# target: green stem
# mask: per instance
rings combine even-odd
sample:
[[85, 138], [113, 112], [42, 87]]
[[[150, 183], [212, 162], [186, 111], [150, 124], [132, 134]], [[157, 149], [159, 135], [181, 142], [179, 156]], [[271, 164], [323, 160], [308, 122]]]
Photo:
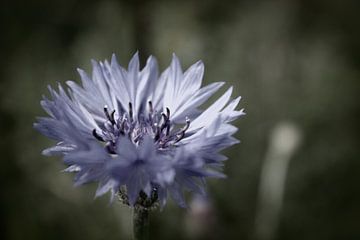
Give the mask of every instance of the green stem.
[[148, 240], [149, 238], [149, 210], [145, 208], [136, 206], [133, 210], [133, 230], [134, 240]]

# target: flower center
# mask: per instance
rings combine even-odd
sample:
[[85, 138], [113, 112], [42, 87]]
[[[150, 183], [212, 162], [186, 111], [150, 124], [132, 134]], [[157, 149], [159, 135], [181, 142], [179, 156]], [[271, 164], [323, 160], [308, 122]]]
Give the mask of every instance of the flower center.
[[148, 111], [139, 115], [136, 120], [134, 117], [132, 104], [130, 101], [128, 111], [117, 115], [114, 110], [110, 113], [107, 106], [104, 107], [104, 113], [106, 117], [106, 121], [102, 125], [100, 134], [95, 128], [92, 132], [93, 136], [98, 140], [105, 143], [107, 151], [112, 154], [116, 154], [116, 145], [120, 136], [126, 136], [135, 144], [140, 144], [144, 137], [147, 135], [152, 137], [159, 150], [162, 150], [174, 145], [184, 138], [186, 132], [190, 125], [190, 120], [186, 117], [186, 125], [179, 129], [174, 130], [175, 126], [170, 120], [170, 109], [166, 107], [166, 112], [160, 113], [153, 109], [152, 101], [148, 101]]

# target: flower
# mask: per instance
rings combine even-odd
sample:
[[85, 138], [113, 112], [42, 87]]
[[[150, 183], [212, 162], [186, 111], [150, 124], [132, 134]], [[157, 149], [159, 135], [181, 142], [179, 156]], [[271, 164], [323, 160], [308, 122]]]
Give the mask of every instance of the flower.
[[93, 72], [91, 77], [78, 68], [82, 83], [82, 87], [73, 81], [67, 81], [67, 91], [59, 83], [57, 91], [49, 86], [51, 99], [44, 97], [40, 104], [49, 116], [38, 118], [34, 126], [39, 131], [46, 136], [57, 141], [56, 145], [42, 151], [46, 155], [62, 155], [67, 168], [63, 171], [75, 173], [75, 186], [91, 182], [98, 182], [97, 197], [110, 191], [113, 196], [118, 193], [124, 197], [124, 201], [131, 205], [140, 204], [142, 198], [155, 200], [164, 206], [169, 195], [181, 206], [186, 206], [183, 194], [185, 190], [205, 195], [205, 179], [211, 177], [220, 178], [225, 177], [221, 169], [226, 158], [220, 151], [238, 142], [232, 136], [238, 129], [229, 123], [246, 113], [242, 110], [235, 110], [241, 97], [231, 100], [232, 86], [217, 100], [203, 112], [198, 108], [225, 84], [219, 81], [201, 88], [204, 66], [200, 60], [183, 73], [178, 59], [174, 54], [170, 65], [159, 77], [157, 61], [153, 56], [149, 57], [145, 67], [140, 70], [138, 53], [131, 60], [127, 70], [118, 64], [114, 54], [111, 61], [98, 62], [92, 61]]

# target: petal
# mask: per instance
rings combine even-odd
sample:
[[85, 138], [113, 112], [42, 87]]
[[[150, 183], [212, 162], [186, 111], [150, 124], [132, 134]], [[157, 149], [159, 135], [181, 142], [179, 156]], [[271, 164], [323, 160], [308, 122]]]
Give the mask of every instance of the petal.
[[135, 107], [135, 109], [138, 114], [144, 111], [145, 107], [147, 107], [148, 101], [151, 100], [150, 97], [153, 92], [154, 92], [158, 75], [158, 67], [156, 59], [154, 57], [150, 56], [147, 61], [145, 68], [141, 71], [140, 76], [140, 81], [137, 87], [137, 91], [136, 100], [137, 104]]
[[207, 125], [208, 123], [213, 121], [218, 115], [222, 108], [226, 105], [230, 98], [233, 89], [231, 86], [219, 99], [208, 108], [198, 117], [193, 121], [192, 121], [188, 130], [188, 132], [194, 132], [194, 131]]

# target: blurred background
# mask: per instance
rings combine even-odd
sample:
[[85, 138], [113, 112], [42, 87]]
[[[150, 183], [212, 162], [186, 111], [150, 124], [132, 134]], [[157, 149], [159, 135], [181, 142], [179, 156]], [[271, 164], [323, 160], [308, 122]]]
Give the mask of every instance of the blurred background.
[[247, 239], [251, 240], [290, 239], [360, 239], [360, 150], [359, 146], [360, 84], [360, 36], [359, 1], [300, 0], [266, 1], [255, 0], [229, 1], [143, 0], [125, 1], [107, 0], [101, 1], [83, 0], [71, 1], [57, 0], [11, 1], [3, 0], [0, 10], [0, 114], [1, 188], [0, 209], [2, 221], [0, 228], [1, 239], [131, 239], [131, 210], [117, 203], [110, 205], [108, 196], [94, 200], [96, 184], [74, 189], [71, 175], [60, 172], [64, 167], [58, 157], [48, 158], [41, 155], [41, 150], [53, 144], [31, 127], [36, 117], [45, 115], [39, 104], [42, 94], [47, 94], [47, 85], [72, 79], [80, 81], [76, 71], [77, 66], [90, 72], [90, 59], [102, 60], [116, 53], [121, 64], [126, 65], [137, 49], [143, 61], [151, 54], [157, 57], [162, 71], [169, 64], [173, 51], [179, 56], [185, 69], [201, 58], [205, 64], [205, 84], [217, 81], [227, 81], [227, 86], [234, 85], [235, 94], [243, 97], [240, 105], [246, 109], [247, 115], [234, 123], [240, 128], [236, 136], [242, 143], [224, 152], [229, 156], [225, 169], [228, 179], [209, 182], [210, 200], [189, 197], [191, 209], [185, 210], [170, 202], [162, 212], [153, 212], [151, 220], [151, 239]]

